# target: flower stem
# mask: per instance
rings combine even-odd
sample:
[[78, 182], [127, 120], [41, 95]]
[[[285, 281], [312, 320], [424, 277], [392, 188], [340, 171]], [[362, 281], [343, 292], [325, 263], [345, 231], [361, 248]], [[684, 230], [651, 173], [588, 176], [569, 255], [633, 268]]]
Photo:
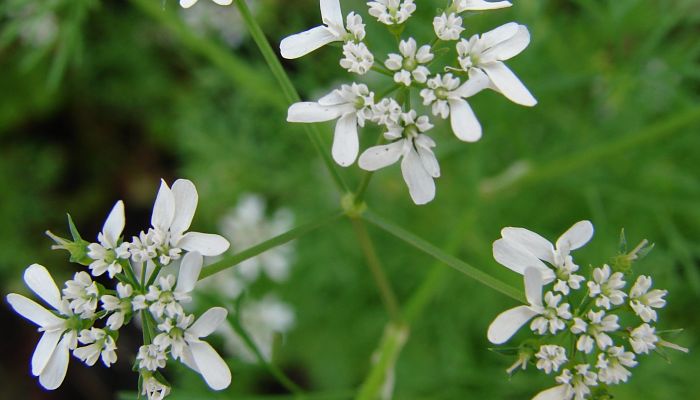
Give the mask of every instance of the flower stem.
[[272, 248], [286, 243], [324, 226], [340, 218], [344, 213], [340, 211], [333, 211], [335, 212], [320, 217], [313, 221], [296, 227], [286, 232], [236, 254], [226, 257], [219, 261], [211, 264], [203, 269], [199, 278], [200, 280], [227, 269], [235, 266], [246, 260], [254, 257]]
[[[263, 56], [271, 71], [281, 88], [287, 102], [292, 103], [300, 102], [301, 98], [292, 83], [259, 25], [255, 20], [245, 0], [236, 0], [235, 3], [245, 23], [248, 30]], [[316, 124], [304, 124], [304, 129], [314, 147], [321, 157], [337, 187], [343, 192], [349, 192], [349, 188], [340, 175], [333, 161], [329, 155], [324, 149], [321, 133]]]
[[398, 302], [396, 296], [386, 275], [364, 223], [360, 218], [350, 218], [353, 227], [361, 248], [380, 294], [385, 307], [392, 321], [398, 321], [400, 315]]
[[390, 322], [386, 327], [379, 347], [381, 351], [370, 373], [360, 388], [355, 400], [373, 400], [380, 398], [379, 393], [381, 392], [389, 374], [393, 373], [394, 368], [399, 355], [408, 337], [409, 330], [407, 325]]

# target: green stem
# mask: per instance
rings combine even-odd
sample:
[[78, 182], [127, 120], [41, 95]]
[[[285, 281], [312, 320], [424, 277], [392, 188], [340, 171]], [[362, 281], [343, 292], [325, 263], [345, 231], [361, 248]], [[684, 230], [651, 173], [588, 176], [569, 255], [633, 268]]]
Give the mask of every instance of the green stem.
[[[270, 45], [262, 30], [250, 11], [245, 0], [236, 0], [235, 3], [243, 18], [248, 30], [263, 56], [271, 71], [281, 88], [287, 102], [292, 103], [296, 103], [301, 101], [300, 97], [274, 51]], [[325, 165], [339, 190], [343, 192], [349, 192], [349, 188], [340, 175], [332, 159], [324, 148], [322, 137], [317, 125], [313, 124], [303, 124], [306, 133], [316, 150], [322, 158]]]
[[375, 400], [377, 399], [387, 379], [388, 375], [392, 373], [401, 351], [406, 342], [409, 333], [409, 329], [407, 325], [390, 322], [385, 329], [385, 331], [379, 347], [381, 350], [370, 373], [360, 388], [355, 400]]
[[394, 73], [383, 67], [379, 65], [375, 64], [371, 67], [371, 70], [386, 76], [393, 77], [394, 75]]
[[525, 303], [525, 300], [523, 292], [480, 270], [448, 254], [434, 245], [415, 235], [374, 214], [367, 210], [362, 216], [363, 219], [393, 235], [419, 250], [427, 254], [483, 284], [501, 293], [518, 301]]
[[330, 214], [324, 215], [313, 221], [297, 227], [241, 252], [227, 257], [204, 268], [199, 278], [200, 280], [227, 269], [233, 267], [246, 260], [254, 257], [272, 248], [288, 242], [328, 224], [340, 218], [345, 212], [336, 211]]
[[385, 307], [390, 317], [393, 321], [397, 321], [399, 317], [399, 306], [396, 296], [386, 275], [383, 268], [364, 223], [360, 218], [350, 218], [361, 248], [380, 294]]

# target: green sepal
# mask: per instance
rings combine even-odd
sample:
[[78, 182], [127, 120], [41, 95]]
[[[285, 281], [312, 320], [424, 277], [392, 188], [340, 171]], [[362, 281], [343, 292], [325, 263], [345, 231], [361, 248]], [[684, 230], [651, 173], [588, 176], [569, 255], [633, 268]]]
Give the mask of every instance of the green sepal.
[[88, 246], [90, 243], [82, 239], [69, 213], [67, 215], [68, 223], [70, 232], [73, 239], [72, 241], [58, 236], [47, 230], [46, 234], [57, 244], [52, 246], [52, 249], [62, 249], [67, 250], [70, 254], [69, 261], [86, 266], [90, 264], [93, 260], [87, 256]]

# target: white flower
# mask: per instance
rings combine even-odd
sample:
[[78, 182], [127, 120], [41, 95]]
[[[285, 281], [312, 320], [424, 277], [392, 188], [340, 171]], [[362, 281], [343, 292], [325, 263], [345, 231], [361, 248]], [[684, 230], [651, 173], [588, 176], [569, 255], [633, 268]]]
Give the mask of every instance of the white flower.
[[518, 358], [515, 363], [514, 363], [505, 371], [510, 375], [512, 375], [516, 369], [520, 368], [524, 371], [526, 369], [529, 361], [532, 356], [532, 351], [519, 351]]
[[149, 375], [144, 375], [142, 391], [141, 395], [146, 395], [148, 400], [163, 400], [170, 392], [170, 387], [162, 383], [152, 375], [148, 374]]
[[618, 316], [613, 314], [605, 315], [605, 311], [601, 310], [596, 313], [592, 310], [587, 313], [588, 323], [580, 318], [574, 318], [574, 324], [571, 329], [572, 333], [580, 336], [577, 342], [577, 349], [586, 353], [592, 353], [594, 342], [602, 351], [613, 344], [612, 338], [605, 332], [613, 332], [619, 329]]
[[620, 272], [611, 273], [611, 269], [609, 265], [605, 264], [602, 268], [595, 268], [593, 271], [593, 280], [587, 283], [590, 297], [596, 298], [595, 302], [596, 306], [610, 310], [611, 305], [620, 305], [624, 303], [624, 300], [627, 295], [621, 290], [626, 284], [623, 279], [624, 275]]
[[[555, 246], [537, 233], [522, 228], [508, 227], [501, 230], [502, 238], [493, 243], [493, 256], [499, 263], [520, 274], [528, 267], [536, 267], [541, 273], [544, 279], [544, 283], [552, 282], [556, 277], [560, 279], [567, 278], [565, 274], [579, 268], [573, 269], [570, 252], [584, 246], [591, 238], [593, 234], [593, 225], [586, 220], [578, 222], [558, 238]], [[557, 269], [557, 275], [541, 261], [546, 261]]]
[[343, 23], [343, 18], [339, 0], [320, 0], [320, 6], [323, 25], [315, 27], [303, 32], [289, 36], [283, 39], [280, 44], [280, 49], [282, 57], [289, 59], [293, 59], [301, 57], [329, 43], [336, 41], [361, 41], [365, 35], [364, 26], [360, 16], [354, 13], [350, 13], [347, 17], [347, 22], [349, 33], [346, 30]]
[[145, 296], [145, 300], [150, 303], [149, 308], [150, 312], [161, 319], [165, 313], [169, 318], [175, 318], [183, 313], [183, 309], [180, 303], [184, 302], [188, 302], [192, 299], [190, 295], [196, 284], [202, 267], [203, 257], [197, 252], [191, 252], [186, 254], [182, 261], [176, 284], [174, 275], [159, 276], [157, 285], [151, 285], [148, 292]]
[[659, 342], [659, 338], [655, 333], [655, 328], [646, 323], [645, 323], [631, 331], [629, 340], [634, 352], [638, 354], [648, 354], [652, 350], [656, 348], [656, 343]]
[[635, 282], [630, 291], [630, 305], [636, 314], [645, 322], [656, 321], [657, 319], [657, 314], [654, 308], [662, 308], [667, 304], [663, 297], [667, 294], [666, 290], [655, 289], [650, 291], [652, 283], [651, 277], [640, 275]]
[[139, 349], [136, 359], [138, 362], [138, 367], [141, 369], [145, 369], [151, 371], [155, 371], [160, 368], [164, 368], [166, 366], [167, 356], [165, 352], [160, 346], [153, 344], [142, 345]]
[[8, 294], [7, 300], [17, 313], [39, 326], [39, 331], [43, 333], [32, 356], [31, 365], [32, 374], [39, 377], [39, 381], [44, 388], [51, 390], [58, 388], [64, 379], [67, 370], [69, 359], [69, 350], [75, 348], [77, 344], [77, 334], [74, 328], [76, 322], [67, 300], [61, 298], [60, 292], [53, 279], [46, 268], [37, 264], [33, 264], [26, 269], [24, 275], [25, 282], [30, 289], [52, 307], [56, 312], [50, 311], [33, 301], [21, 295], [13, 293]]
[[112, 336], [102, 329], [92, 327], [89, 330], [85, 329], [81, 331], [77, 341], [88, 346], [77, 347], [73, 352], [74, 355], [89, 366], [93, 366], [100, 357], [105, 366], [109, 367], [117, 361], [116, 348], [116, 344]]
[[99, 298], [99, 293], [97, 285], [91, 278], [87, 272], [81, 271], [75, 274], [73, 279], [66, 282], [63, 291], [64, 298], [70, 301], [70, 306], [75, 314], [79, 314], [81, 318], [88, 319], [93, 317], [96, 309]]
[[555, 295], [551, 292], [546, 292], [543, 305], [542, 293], [543, 283], [542, 275], [537, 268], [529, 267], [524, 270], [524, 278], [526, 297], [529, 305], [522, 305], [506, 311], [498, 315], [488, 328], [487, 337], [493, 344], [501, 344], [507, 341], [527, 322], [534, 318], [530, 326], [532, 330], [543, 336], [548, 330], [552, 335], [565, 328], [564, 320], [569, 320], [572, 316], [569, 310], [571, 306], [567, 303], [559, 305], [562, 295]]
[[413, 13], [416, 9], [416, 5], [414, 4], [414, 0], [377, 0], [368, 2], [369, 10], [369, 14], [376, 18], [381, 22], [387, 25], [398, 25], [404, 23]]
[[417, 113], [413, 109], [407, 113], [403, 113], [397, 125], [389, 126], [389, 130], [384, 135], [386, 139], [395, 140], [389, 144], [371, 147], [364, 151], [359, 159], [359, 165], [363, 170], [374, 171], [393, 164], [402, 158], [401, 167], [403, 177], [408, 187], [411, 197], [416, 204], [425, 204], [431, 201], [435, 195], [435, 186], [434, 179], [440, 177], [440, 168], [432, 149], [436, 144], [431, 138], [423, 133], [433, 127], [426, 116], [417, 117]]
[[435, 57], [431, 52], [430, 45], [424, 45], [418, 48], [415, 40], [412, 37], [407, 40], [402, 40], [399, 44], [399, 50], [401, 54], [389, 53], [385, 66], [392, 71], [396, 71], [394, 75], [394, 81], [407, 86], [411, 85], [412, 80], [422, 83], [425, 83], [430, 72], [424, 64], [429, 62]]
[[[192, 7], [193, 5], [197, 3], [198, 0], [180, 0], [180, 3], [181, 7], [186, 8]], [[221, 5], [228, 5], [232, 4], [233, 0], [213, 0], [216, 4]]]
[[626, 352], [623, 346], [612, 346], [604, 353], [598, 354], [598, 361], [596, 365], [598, 369], [598, 379], [604, 383], [613, 385], [622, 382], [626, 382], [631, 372], [624, 367], [632, 368], [638, 365], [633, 352]]
[[371, 68], [374, 62], [374, 57], [373, 55], [364, 43], [346, 42], [343, 47], [343, 53], [345, 57], [340, 60], [340, 65], [350, 72], [362, 75], [366, 74]]
[[510, 1], [498, 1], [476, 0], [455, 0], [456, 12], [460, 13], [466, 11], [476, 11], [497, 9], [509, 7], [512, 5]]
[[590, 386], [597, 386], [597, 374], [589, 370], [590, 364], [579, 364], [574, 367], [576, 373], [573, 375], [569, 369], [562, 370], [562, 374], [555, 379], [560, 385], [538, 393], [532, 400], [583, 400], [591, 394]]
[[345, 167], [350, 165], [356, 160], [359, 149], [358, 124], [361, 128], [371, 115], [371, 107], [374, 101], [374, 93], [369, 91], [366, 85], [353, 83], [352, 85], [343, 85], [322, 98], [317, 102], [303, 102], [292, 104], [288, 111], [287, 121], [292, 122], [310, 123], [328, 121], [337, 119], [332, 148], [332, 154], [335, 161], [340, 165]]
[[537, 368], [543, 370], [547, 374], [558, 371], [561, 366], [568, 361], [566, 355], [566, 351], [563, 347], [556, 345], [543, 345], [535, 355], [538, 360], [536, 364]]
[[436, 16], [433, 21], [433, 25], [436, 35], [439, 39], [444, 41], [459, 40], [461, 33], [465, 30], [462, 26], [462, 18], [454, 13], [447, 14], [443, 12], [440, 16]]
[[453, 76], [449, 73], [442, 76], [439, 74], [427, 81], [427, 88], [422, 89], [420, 93], [423, 99], [423, 105], [432, 105], [432, 114], [444, 119], [450, 116], [451, 127], [457, 138], [464, 141], [471, 142], [479, 140], [482, 134], [482, 128], [469, 104], [465, 99], [474, 95], [488, 86], [488, 78], [482, 71], [474, 70], [470, 75], [469, 80], [460, 86], [459, 78]]
[[124, 323], [126, 316], [132, 312], [131, 296], [133, 295], [133, 289], [131, 285], [120, 282], [117, 285], [116, 289], [118, 297], [111, 295], [104, 295], [101, 297], [102, 307], [105, 311], [112, 313], [107, 320], [106, 325], [110, 330], [117, 331]]
[[155, 338], [153, 343], [161, 347], [161, 351], [169, 348], [174, 359], [179, 359], [190, 368], [201, 374], [208, 386], [215, 390], [221, 390], [229, 386], [231, 379], [231, 374], [227, 365], [215, 350], [206, 342], [200, 339], [211, 334], [220, 325], [225, 321], [227, 314], [226, 308], [214, 307], [208, 310], [193, 323], [193, 316], [179, 315], [176, 326], [168, 319], [157, 327], [163, 332]]
[[475, 69], [479, 69], [486, 73], [492, 85], [506, 97], [515, 103], [526, 106], [534, 106], [537, 102], [533, 96], [512, 71], [502, 62], [511, 58], [523, 51], [530, 41], [530, 35], [527, 27], [512, 22], [480, 35], [474, 35], [469, 40], [463, 39], [457, 44], [458, 59], [462, 69], [468, 71]]
[[191, 251], [196, 251], [205, 256], [213, 256], [220, 255], [228, 249], [230, 243], [220, 235], [195, 232], [186, 232], [190, 227], [198, 202], [198, 196], [195, 186], [191, 181], [184, 179], [179, 179], [174, 182], [172, 189], [162, 180], [154, 205], [151, 221], [152, 227], [147, 234], [133, 240], [132, 245], [132, 253], [137, 263], [144, 260], [136, 255], [143, 252], [149, 256], [154, 250], [158, 253], [160, 264], [167, 265], [172, 260], [179, 258], [180, 250]]
[[107, 272], [110, 278], [122, 271], [122, 267], [118, 259], [128, 259], [130, 256], [127, 243], [118, 244], [118, 242], [123, 230], [125, 222], [123, 201], [119, 200], [115, 205], [104, 223], [102, 231], [98, 235], [98, 243], [92, 243], [88, 245], [88, 249], [87, 256], [94, 260], [89, 266], [93, 276], [99, 276]]
[[385, 98], [373, 105], [371, 111], [371, 120], [376, 123], [388, 127], [398, 125], [402, 112], [402, 108], [394, 98]]

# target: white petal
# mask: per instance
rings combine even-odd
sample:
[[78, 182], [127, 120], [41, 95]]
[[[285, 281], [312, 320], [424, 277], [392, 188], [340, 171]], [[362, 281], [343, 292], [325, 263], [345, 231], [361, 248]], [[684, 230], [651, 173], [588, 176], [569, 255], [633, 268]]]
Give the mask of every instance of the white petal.
[[452, 129], [454, 133], [460, 140], [470, 142], [478, 141], [482, 135], [482, 128], [472, 109], [466, 101], [461, 99], [455, 100], [448, 100], [450, 107], [450, 120]]
[[522, 275], [527, 267], [535, 267], [539, 269], [542, 274], [543, 280], [546, 284], [550, 282], [554, 279], [554, 273], [541, 261], [531, 253], [516, 245], [503, 239], [497, 239], [493, 245], [493, 255], [497, 262]]
[[405, 154], [401, 164], [402, 175], [408, 187], [411, 197], [416, 205], [426, 204], [435, 198], [435, 184], [433, 179], [424, 167], [420, 158], [415, 150], [412, 149]]
[[315, 122], [320, 122], [332, 120], [339, 118], [343, 111], [342, 107], [334, 106], [323, 106], [314, 102], [299, 102], [291, 105], [288, 110], [287, 122], [294, 122], [306, 123]]
[[280, 44], [280, 51], [283, 58], [290, 59], [295, 59], [303, 56], [325, 45], [334, 41], [339, 40], [329, 29], [324, 26], [318, 26], [303, 32], [289, 36], [283, 39]]
[[530, 33], [526, 26], [522, 25], [519, 25], [516, 34], [506, 40], [501, 42], [486, 50], [481, 56], [485, 59], [503, 61], [511, 58], [522, 52], [530, 43]]
[[320, 105], [325, 106], [339, 105], [342, 104], [347, 103], [347, 99], [343, 96], [341, 90], [334, 90], [319, 99], [317, 103]]
[[590, 221], [584, 220], [576, 223], [557, 239], [556, 248], [561, 249], [566, 248], [570, 250], [575, 250], [585, 245], [592, 238], [594, 231], [593, 225]]
[[32, 374], [35, 376], [39, 376], [46, 366], [55, 350], [64, 331], [58, 330], [44, 332], [36, 347], [31, 360], [31, 364]]
[[176, 246], [188, 251], [196, 251], [200, 253], [204, 256], [213, 256], [220, 255], [228, 249], [230, 244], [226, 239], [219, 235], [194, 232], [187, 232], [178, 242]]
[[69, 357], [70, 335], [64, 335], [52, 354], [48, 362], [42, 371], [39, 377], [40, 384], [45, 388], [49, 390], [53, 390], [59, 387], [65, 378], [69, 361]]
[[395, 142], [385, 145], [371, 147], [364, 151], [360, 156], [358, 163], [361, 168], [367, 171], [375, 171], [397, 162], [401, 156], [404, 144], [404, 140], [400, 140]]
[[504, 8], [512, 6], [511, 1], [497, 1], [475, 0], [463, 0], [460, 6], [460, 11], [475, 11], [490, 10]]
[[483, 90], [491, 87], [491, 82], [488, 76], [482, 71], [476, 68], [471, 68], [469, 74], [469, 78], [466, 82], [456, 89], [450, 94], [450, 97], [465, 98], [473, 96]]
[[7, 301], [17, 313], [40, 327], [47, 327], [56, 326], [62, 323], [64, 320], [60, 318], [42, 306], [30, 299], [18, 294], [12, 293], [7, 295]]
[[107, 218], [103, 226], [102, 232], [108, 244], [115, 248], [118, 240], [121, 235], [124, 228], [125, 222], [124, 204], [120, 199], [114, 206]]
[[543, 391], [537, 394], [532, 400], [568, 400], [573, 396], [569, 396], [568, 385], [559, 385], [559, 386], [553, 387]]
[[180, 0], [180, 3], [181, 7], [186, 8], [188, 8], [194, 5], [197, 1], [198, 0]]
[[151, 220], [151, 225], [156, 228], [159, 228], [165, 231], [169, 229], [174, 217], [175, 211], [175, 201], [172, 192], [165, 181], [161, 179], [161, 183], [154, 205]]
[[430, 175], [434, 178], [440, 177], [440, 168], [437, 160], [431, 148], [435, 145], [433, 141], [428, 136], [424, 135], [419, 135], [415, 140], [417, 152], [420, 157], [423, 166]]
[[517, 34], [520, 25], [514, 22], [509, 22], [492, 30], [482, 34], [480, 40], [485, 49], [488, 49], [494, 46], [511, 38]]
[[491, 324], [488, 329], [487, 335], [489, 342], [496, 344], [502, 344], [509, 340], [521, 327], [537, 314], [527, 306], [523, 305], [505, 311], [497, 316], [495, 320]]
[[534, 106], [537, 101], [514, 73], [502, 62], [493, 62], [483, 65], [482, 67], [491, 80], [494, 86], [496, 86], [501, 93], [510, 100], [518, 104], [525, 106]]
[[334, 25], [340, 26], [344, 26], [343, 18], [339, 0], [320, 0], [320, 6], [322, 19], [324, 22], [330, 22]]
[[178, 179], [174, 183], [171, 189], [174, 198], [175, 206], [175, 213], [174, 218], [170, 227], [172, 232], [176, 234], [180, 234], [184, 232], [189, 228], [197, 207], [198, 199], [198, 194], [194, 185], [190, 180], [182, 179]]
[[231, 382], [231, 374], [227, 365], [219, 355], [207, 342], [200, 341], [189, 342], [189, 349], [191, 350], [194, 362], [195, 362], [200, 373], [203, 377], [209, 387], [215, 390], [222, 390], [229, 386]]
[[221, 5], [228, 5], [232, 4], [233, 0], [213, 0], [216, 4]]
[[192, 291], [196, 284], [202, 268], [203, 258], [201, 254], [195, 251], [187, 253], [183, 258], [181, 263], [176, 286], [176, 292], [188, 293]]
[[212, 307], [204, 313], [188, 328], [188, 332], [199, 338], [206, 337], [216, 330], [225, 320], [227, 316], [227, 309], [220, 307]]
[[506, 227], [501, 230], [502, 237], [506, 240], [517, 244], [530, 252], [535, 256], [541, 260], [553, 263], [553, 253], [554, 249], [552, 244], [546, 239], [536, 233], [524, 228], [514, 227]]
[[57, 310], [61, 310], [61, 298], [59, 290], [49, 272], [44, 266], [37, 264], [31, 264], [25, 271], [24, 276], [24, 280], [28, 287], [47, 303]]
[[334, 138], [332, 146], [332, 155], [334, 160], [341, 166], [346, 167], [352, 164], [355, 160], [359, 151], [359, 143], [356, 114], [353, 112], [344, 115], [338, 120], [335, 129]]
[[534, 267], [527, 267], [524, 272], [524, 282], [526, 298], [531, 305], [542, 306], [542, 294], [543, 282], [542, 275], [539, 269]]

